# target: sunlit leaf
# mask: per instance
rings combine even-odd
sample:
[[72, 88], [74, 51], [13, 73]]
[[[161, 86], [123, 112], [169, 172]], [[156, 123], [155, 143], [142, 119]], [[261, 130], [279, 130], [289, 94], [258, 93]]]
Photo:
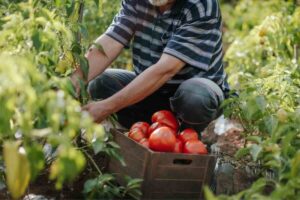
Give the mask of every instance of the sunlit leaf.
[[55, 185], [57, 189], [61, 189], [64, 182], [67, 181], [72, 181], [83, 169], [85, 165], [85, 158], [83, 154], [79, 151], [71, 147], [69, 147], [61, 146], [59, 150], [57, 159], [52, 163], [50, 170], [50, 179], [54, 180], [55, 179], [56, 179], [56, 183]]
[[103, 151], [106, 146], [106, 144], [101, 141], [97, 140], [96, 139], [93, 143], [92, 141], [92, 146], [95, 154], [99, 154], [98, 153]]
[[293, 158], [291, 162], [292, 162], [291, 176], [294, 177], [298, 177], [300, 174], [300, 154], [299, 150], [294, 158]]
[[218, 199], [213, 193], [206, 185], [204, 188], [205, 199], [210, 200], [218, 200]]
[[266, 129], [270, 135], [271, 134], [277, 129], [278, 124], [278, 120], [273, 116], [268, 116], [270, 117], [266, 117], [264, 120], [265, 125], [266, 127]]
[[250, 152], [250, 148], [243, 148], [241, 149], [240, 149], [236, 152], [235, 156], [238, 160], [239, 159], [249, 154]]
[[30, 172], [30, 164], [27, 158], [24, 148], [20, 147], [20, 143], [18, 142], [10, 142], [8, 141], [4, 143], [3, 148], [3, 153], [4, 161], [6, 169], [6, 180], [8, 188], [13, 199], [17, 199], [19, 198], [24, 194], [27, 187], [29, 183], [31, 175]]
[[256, 144], [252, 144], [254, 145], [251, 145], [250, 150], [250, 154], [251, 154], [254, 161], [257, 161], [257, 159], [259, 155], [262, 150], [262, 147]]

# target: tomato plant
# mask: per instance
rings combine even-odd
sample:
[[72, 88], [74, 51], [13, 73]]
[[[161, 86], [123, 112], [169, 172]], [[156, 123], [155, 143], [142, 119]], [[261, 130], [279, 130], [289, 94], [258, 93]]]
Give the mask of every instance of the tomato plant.
[[[241, 34], [234, 38], [225, 55], [230, 82], [234, 89], [239, 93], [239, 97], [234, 97], [228, 100], [223, 104], [226, 115], [241, 122], [245, 130], [243, 134], [246, 140], [244, 148], [237, 152], [236, 159], [244, 163], [250, 163], [258, 166], [260, 177], [251, 187], [232, 196], [221, 195], [216, 199], [296, 199], [300, 196], [299, 189], [295, 184], [299, 179], [298, 169], [300, 141], [298, 136], [300, 129], [299, 123], [300, 117], [300, 71], [299, 46], [300, 42], [299, 21], [300, 14], [299, 1], [277, 1], [242, 1], [236, 5], [234, 14], [241, 15], [240, 11], [244, 12], [243, 17], [244, 23], [238, 20], [228, 20], [233, 24], [241, 23], [239, 27], [230, 26], [229, 34]], [[216, 198], [207, 192], [208, 199]], [[255, 14], [259, 16], [247, 18], [246, 16]], [[274, 5], [265, 8], [261, 4]], [[248, 26], [253, 19], [257, 19], [252, 25]], [[242, 32], [245, 27], [250, 31]], [[264, 11], [257, 12], [257, 8]]]
[[[43, 0], [39, 1], [35, 0], [22, 1], [16, 0], [2, 0], [0, 4], [0, 78], [1, 82], [0, 91], [0, 141], [1, 149], [0, 164], [5, 166], [6, 170], [0, 170], [0, 185], [5, 184], [11, 195], [15, 199], [22, 197], [30, 181], [37, 179], [42, 171], [49, 172], [49, 178], [54, 181], [57, 189], [62, 189], [65, 182], [72, 182], [86, 169], [97, 172], [99, 186], [97, 191], [102, 191], [102, 196], [126, 196], [128, 191], [135, 192], [139, 182], [132, 183], [133, 187], [123, 188], [116, 186], [111, 182], [107, 184], [99, 167], [94, 164], [93, 156], [100, 153], [115, 157], [122, 161], [118, 153], [118, 145], [111, 141], [111, 135], [105, 131], [101, 125], [95, 124], [86, 112], [81, 112], [81, 105], [87, 102], [88, 98], [83, 80], [81, 80], [81, 96], [75, 100], [76, 95], [68, 76], [74, 70], [75, 66], [80, 65], [86, 77], [88, 70], [88, 64], [83, 55], [87, 48], [86, 28], [85, 23], [81, 20], [84, 6], [85, 1], [58, 0], [52, 1]], [[44, 152], [46, 147], [52, 150], [49, 152]], [[109, 188], [109, 192], [105, 193], [104, 188]]]

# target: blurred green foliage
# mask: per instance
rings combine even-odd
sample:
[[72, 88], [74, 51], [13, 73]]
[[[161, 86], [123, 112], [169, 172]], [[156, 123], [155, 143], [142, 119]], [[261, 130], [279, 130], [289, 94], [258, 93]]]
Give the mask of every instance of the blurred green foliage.
[[249, 188], [235, 195], [215, 197], [207, 190], [207, 199], [266, 199], [279, 200], [298, 199], [300, 195], [299, 185], [300, 175], [299, 171], [300, 127], [300, 57], [299, 53], [300, 47], [300, 12], [299, 1], [279, 1], [275, 0], [265, 1], [250, 1], [244, 0], [239, 2], [234, 6], [226, 4], [223, 8], [232, 11], [229, 16], [225, 14], [226, 32], [225, 40], [229, 45], [225, 54], [225, 59], [229, 76], [229, 81], [233, 89], [239, 93], [239, 97], [235, 97], [226, 101], [224, 105], [226, 115], [239, 120], [245, 128], [244, 136], [246, 140], [244, 148], [237, 152], [236, 159], [243, 159], [247, 162], [255, 162], [260, 168], [260, 178]]
[[[95, 39], [105, 32], [111, 23], [114, 17], [118, 12], [120, 8], [121, 4], [121, 0], [108, 0], [110, 1], [105, 0], [86, 1], [83, 21], [83, 24], [86, 28], [88, 34], [86, 39], [83, 43], [87, 46], [92, 43]], [[125, 69], [132, 70], [132, 66], [131, 49], [124, 49], [120, 56], [112, 64], [112, 68], [121, 68]]]
[[[11, 167], [9, 171], [0, 170], [0, 186], [3, 187], [5, 181], [15, 198], [20, 198], [28, 184], [28, 176], [33, 181], [44, 167], [50, 168], [50, 178], [56, 181], [56, 188], [63, 188], [63, 183], [73, 181], [89, 162], [94, 163], [88, 152], [93, 151], [95, 155], [100, 152], [119, 158], [115, 147], [101, 126], [95, 125], [85, 111], [80, 113], [80, 102], [74, 99], [74, 90], [67, 77], [72, 71], [76, 63], [88, 67], [83, 55], [91, 43], [106, 30], [120, 7], [121, 0], [91, 0], [87, 1], [57, 0], [1, 0], [0, 5], [0, 81], [0, 145], [6, 149], [0, 158], [0, 163]], [[299, 152], [300, 144], [300, 67], [299, 55], [300, 37], [300, 14], [299, 1], [291, 0], [268, 0], [264, 1], [254, 0], [221, 0], [224, 24], [226, 51], [225, 59], [230, 83], [239, 93], [239, 98], [229, 99], [225, 104], [225, 115], [241, 120], [245, 128], [245, 138], [254, 144], [241, 150], [250, 157], [252, 162], [257, 162], [262, 168], [261, 178], [248, 189], [234, 196], [222, 196], [218, 199], [298, 199], [300, 188]], [[125, 198], [125, 191], [130, 192], [132, 197], [137, 198], [140, 194], [137, 190], [141, 180], [129, 180], [127, 187], [114, 187], [112, 175], [100, 172], [85, 184], [84, 192], [87, 197], [96, 198], [112, 197]], [[112, 66], [121, 68], [132, 69], [130, 50], [125, 50]], [[57, 154], [51, 162], [47, 163], [43, 150], [44, 144], [49, 144]], [[27, 167], [21, 168], [19, 164], [12, 167], [12, 154], [18, 163], [24, 163]], [[16, 174], [23, 174], [21, 184], [14, 184]], [[81, 24], [79, 8], [84, 2], [83, 19]], [[264, 189], [268, 186], [272, 188], [269, 197], [265, 196]], [[273, 178], [268, 177], [264, 172], [272, 172]], [[208, 191], [209, 199], [216, 199]], [[79, 145], [84, 140], [85, 147]], [[82, 40], [78, 41], [78, 33]]]
[[[87, 112], [81, 111], [81, 103], [86, 103], [89, 97], [81, 95], [83, 99], [75, 99], [74, 89], [68, 77], [77, 63], [82, 68], [87, 69], [87, 63], [83, 55], [87, 48], [82, 41], [87, 41], [87, 29], [80, 21], [80, 9], [83, 2], [70, 0], [30, 0], [26, 1], [10, 0], [1, 0], [0, 5], [0, 86], [0, 162], [1, 166], [0, 177], [1, 188], [5, 184], [14, 199], [22, 197], [30, 181], [34, 181], [43, 169], [49, 173], [49, 179], [55, 181], [56, 189], [63, 189], [64, 183], [74, 181], [86, 167], [91, 167], [93, 162], [93, 156], [100, 153], [122, 160], [118, 152], [118, 146], [111, 141], [110, 134], [104, 131], [102, 126], [94, 123]], [[100, 179], [98, 188], [109, 189], [108, 193], [103, 193], [102, 198], [106, 195], [113, 196], [120, 196], [127, 195], [127, 192], [138, 194], [138, 188], [139, 182], [135, 183], [133, 187], [123, 189], [113, 184], [108, 185]], [[102, 172], [98, 171], [95, 176], [101, 177]], [[49, 151], [44, 150], [45, 146], [49, 147]], [[2, 170], [4, 164], [7, 170]]]
[[291, 7], [293, 4], [293, 0], [267, 0], [263, 1], [257, 0], [220, 0], [221, 4], [221, 9], [223, 17], [224, 29], [224, 41], [226, 50], [232, 42], [247, 35], [254, 27], [261, 23], [264, 18], [272, 14], [280, 11], [287, 14], [292, 12]]

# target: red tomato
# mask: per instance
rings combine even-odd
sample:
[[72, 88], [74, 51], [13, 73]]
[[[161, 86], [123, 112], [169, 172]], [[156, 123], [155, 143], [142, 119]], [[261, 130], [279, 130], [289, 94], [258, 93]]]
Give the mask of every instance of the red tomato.
[[148, 129], [148, 131], [147, 136], [150, 137], [151, 133], [158, 128], [165, 126], [164, 125], [158, 122], [156, 122], [152, 124]]
[[147, 148], [149, 148], [149, 140], [147, 138], [143, 138], [139, 143]]
[[128, 137], [138, 142], [142, 140], [144, 137], [145, 139], [145, 134], [143, 133], [141, 129], [137, 128], [136, 128], [132, 130], [131, 130], [128, 135]]
[[183, 151], [183, 142], [181, 140], [177, 139], [176, 140], [175, 147], [173, 151], [173, 152], [178, 153], [182, 153]]
[[[150, 127], [149, 127], [147, 135], [149, 138], [150, 136], [154, 130], [155, 130], [161, 127], [168, 127], [168, 126], [165, 125], [158, 122], [153, 123]], [[168, 128], [171, 128], [172, 129], [175, 136], [176, 138], [177, 136], [176, 131], [174, 130], [170, 127]]]
[[153, 114], [151, 119], [152, 121], [152, 123], [158, 122], [167, 126], [171, 128], [177, 132], [179, 125], [177, 120], [173, 113], [167, 110], [160, 110], [162, 111], [158, 111]]
[[194, 140], [198, 140], [198, 135], [196, 131], [193, 129], [189, 128], [184, 130], [179, 134], [178, 138], [184, 143], [188, 142], [186, 141]]
[[208, 152], [205, 146], [201, 141], [197, 140], [190, 140], [192, 141], [187, 141], [184, 146], [183, 148], [183, 152], [185, 153], [194, 154], [207, 154]]
[[147, 134], [149, 126], [151, 126], [146, 122], [137, 122], [135, 123], [131, 126], [130, 131], [137, 128], [141, 129], [144, 134]]
[[162, 127], [157, 129], [151, 134], [151, 135], [149, 139], [149, 148], [155, 151], [168, 152], [172, 152], [174, 149], [176, 141], [176, 136], [175, 138], [174, 132], [171, 128], [167, 127]]

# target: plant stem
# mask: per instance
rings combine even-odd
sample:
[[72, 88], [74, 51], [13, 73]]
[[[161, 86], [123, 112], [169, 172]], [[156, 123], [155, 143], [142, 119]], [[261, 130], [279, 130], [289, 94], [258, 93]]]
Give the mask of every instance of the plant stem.
[[[83, 0], [81, 1], [80, 2], [80, 3], [78, 11], [78, 21], [77, 19], [78, 24], [81, 24], [83, 20], [84, 3], [84, 2]], [[78, 31], [77, 36], [77, 41], [80, 45], [81, 41], [81, 35], [80, 31]]]
[[299, 45], [295, 44], [294, 47], [294, 58], [297, 62], [299, 58]]
[[97, 171], [100, 175], [103, 175], [102, 171], [100, 169], [97, 165], [93, 158], [91, 157], [89, 153], [87, 153], [84, 149], [83, 151], [85, 154], [89, 159]]

